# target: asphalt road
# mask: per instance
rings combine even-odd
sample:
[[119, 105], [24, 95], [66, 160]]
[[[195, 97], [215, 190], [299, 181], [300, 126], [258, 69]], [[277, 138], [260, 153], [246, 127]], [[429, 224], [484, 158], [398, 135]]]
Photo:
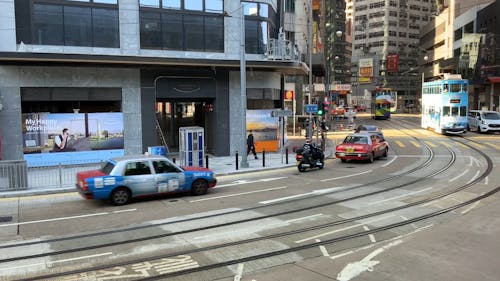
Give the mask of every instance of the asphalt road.
[[[316, 243], [314, 247], [171, 278], [167, 280], [302, 280], [343, 280], [500, 280], [500, 242], [500, 208], [498, 193], [444, 213], [449, 208], [491, 191], [499, 185], [500, 135], [469, 133], [464, 137], [447, 137], [418, 129], [418, 117], [409, 115], [395, 116], [389, 122], [360, 118], [355, 121], [380, 125], [391, 146], [388, 158], [369, 163], [342, 163], [337, 159], [329, 159], [324, 169], [299, 173], [295, 167], [285, 169], [219, 177], [218, 187], [203, 197], [177, 196], [137, 201], [130, 205], [117, 207], [98, 201], [84, 201], [77, 193], [69, 193], [0, 199], [0, 210], [13, 215], [13, 221], [0, 224], [0, 256], [4, 259], [26, 255], [38, 257], [0, 262], [0, 277], [9, 280], [110, 263], [133, 262], [128, 265], [87, 273], [72, 274], [64, 280], [78, 280], [84, 278], [107, 280], [136, 280], [165, 273], [165, 267], [177, 270], [202, 267], [215, 262], [231, 261], [272, 251], [286, 250], [301, 245]], [[319, 228], [321, 224], [374, 213], [452, 191], [477, 179], [487, 170], [488, 161], [466, 143], [482, 151], [492, 160], [493, 170], [484, 178], [465, 189], [425, 204], [351, 222]], [[360, 233], [429, 213], [443, 211], [441, 215], [403, 226], [332, 243], [321, 243], [344, 235]], [[149, 262], [137, 259], [184, 250], [190, 250], [270, 235], [274, 237], [260, 241], [181, 255]], [[11, 248], [4, 245], [32, 241], [32, 245]], [[113, 246], [91, 248], [111, 241]], [[60, 239], [75, 235], [83, 236], [77, 239]], [[163, 236], [141, 241], [141, 237]], [[283, 237], [279, 235], [290, 231], [297, 232]], [[106, 235], [92, 235], [104, 231], [111, 232]], [[180, 232], [184, 233], [170, 236], [161, 235]], [[221, 227], [211, 227], [222, 223], [228, 224]], [[70, 250], [88, 247], [88, 250]], [[128, 232], [122, 229], [137, 228]]]

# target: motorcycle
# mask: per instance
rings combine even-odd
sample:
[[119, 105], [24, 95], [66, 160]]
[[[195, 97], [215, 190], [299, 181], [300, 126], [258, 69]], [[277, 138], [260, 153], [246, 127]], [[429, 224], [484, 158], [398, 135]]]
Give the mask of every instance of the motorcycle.
[[[296, 150], [296, 162], [299, 172], [303, 172], [308, 168], [316, 168], [323, 169], [324, 165], [324, 155], [323, 151], [319, 148], [314, 149], [317, 151], [313, 152], [304, 148], [300, 148]], [[315, 154], [317, 155], [312, 155]], [[315, 156], [317, 157], [312, 157]]]

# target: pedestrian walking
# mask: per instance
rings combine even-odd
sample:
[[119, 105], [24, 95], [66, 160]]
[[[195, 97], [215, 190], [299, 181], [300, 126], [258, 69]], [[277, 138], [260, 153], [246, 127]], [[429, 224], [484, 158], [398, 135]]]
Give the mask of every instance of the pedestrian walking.
[[259, 159], [258, 158], [255, 150], [254, 137], [251, 129], [250, 132], [247, 138], [247, 156], [250, 152], [250, 151], [252, 152], [255, 158], [255, 159]]

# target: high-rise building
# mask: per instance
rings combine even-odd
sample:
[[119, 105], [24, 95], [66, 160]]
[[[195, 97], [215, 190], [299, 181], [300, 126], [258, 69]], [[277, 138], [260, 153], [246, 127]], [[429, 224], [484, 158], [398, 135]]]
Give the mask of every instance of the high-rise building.
[[351, 81], [356, 88], [352, 89], [354, 94], [353, 100], [358, 100], [366, 103], [370, 103], [370, 93], [377, 87], [383, 87], [390, 88], [398, 93], [397, 105], [399, 111], [408, 106], [412, 106], [418, 103], [417, 90], [421, 80], [418, 76], [418, 67], [417, 59], [424, 54], [419, 44], [420, 36], [420, 28], [431, 20], [432, 16], [438, 8], [440, 1], [420, 0], [353, 0], [352, 7], [353, 11], [348, 11], [347, 14], [352, 15], [354, 28], [352, 43], [353, 48], [351, 73], [353, 78]]

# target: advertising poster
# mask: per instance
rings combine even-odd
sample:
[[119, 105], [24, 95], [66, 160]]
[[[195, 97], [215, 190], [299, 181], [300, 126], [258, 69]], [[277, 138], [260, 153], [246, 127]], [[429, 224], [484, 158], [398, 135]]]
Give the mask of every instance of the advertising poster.
[[247, 110], [246, 117], [246, 123], [247, 137], [251, 129], [254, 136], [255, 147], [257, 152], [262, 152], [264, 148], [266, 152], [275, 152], [279, 151], [279, 117], [271, 117], [272, 110]]
[[123, 150], [124, 146], [123, 127], [123, 114], [120, 112], [112, 112], [110, 113], [31, 113], [22, 115], [23, 143], [23, 151], [29, 166], [37, 165], [37, 163], [45, 163], [48, 165], [53, 162], [57, 162], [60, 164], [75, 164], [79, 162], [103, 161], [106, 157], [107, 153], [99, 153], [99, 151], [117, 150]]
[[372, 82], [373, 78], [373, 59], [371, 58], [367, 58], [365, 59], [360, 59], [359, 62], [359, 83], [368, 83]]

